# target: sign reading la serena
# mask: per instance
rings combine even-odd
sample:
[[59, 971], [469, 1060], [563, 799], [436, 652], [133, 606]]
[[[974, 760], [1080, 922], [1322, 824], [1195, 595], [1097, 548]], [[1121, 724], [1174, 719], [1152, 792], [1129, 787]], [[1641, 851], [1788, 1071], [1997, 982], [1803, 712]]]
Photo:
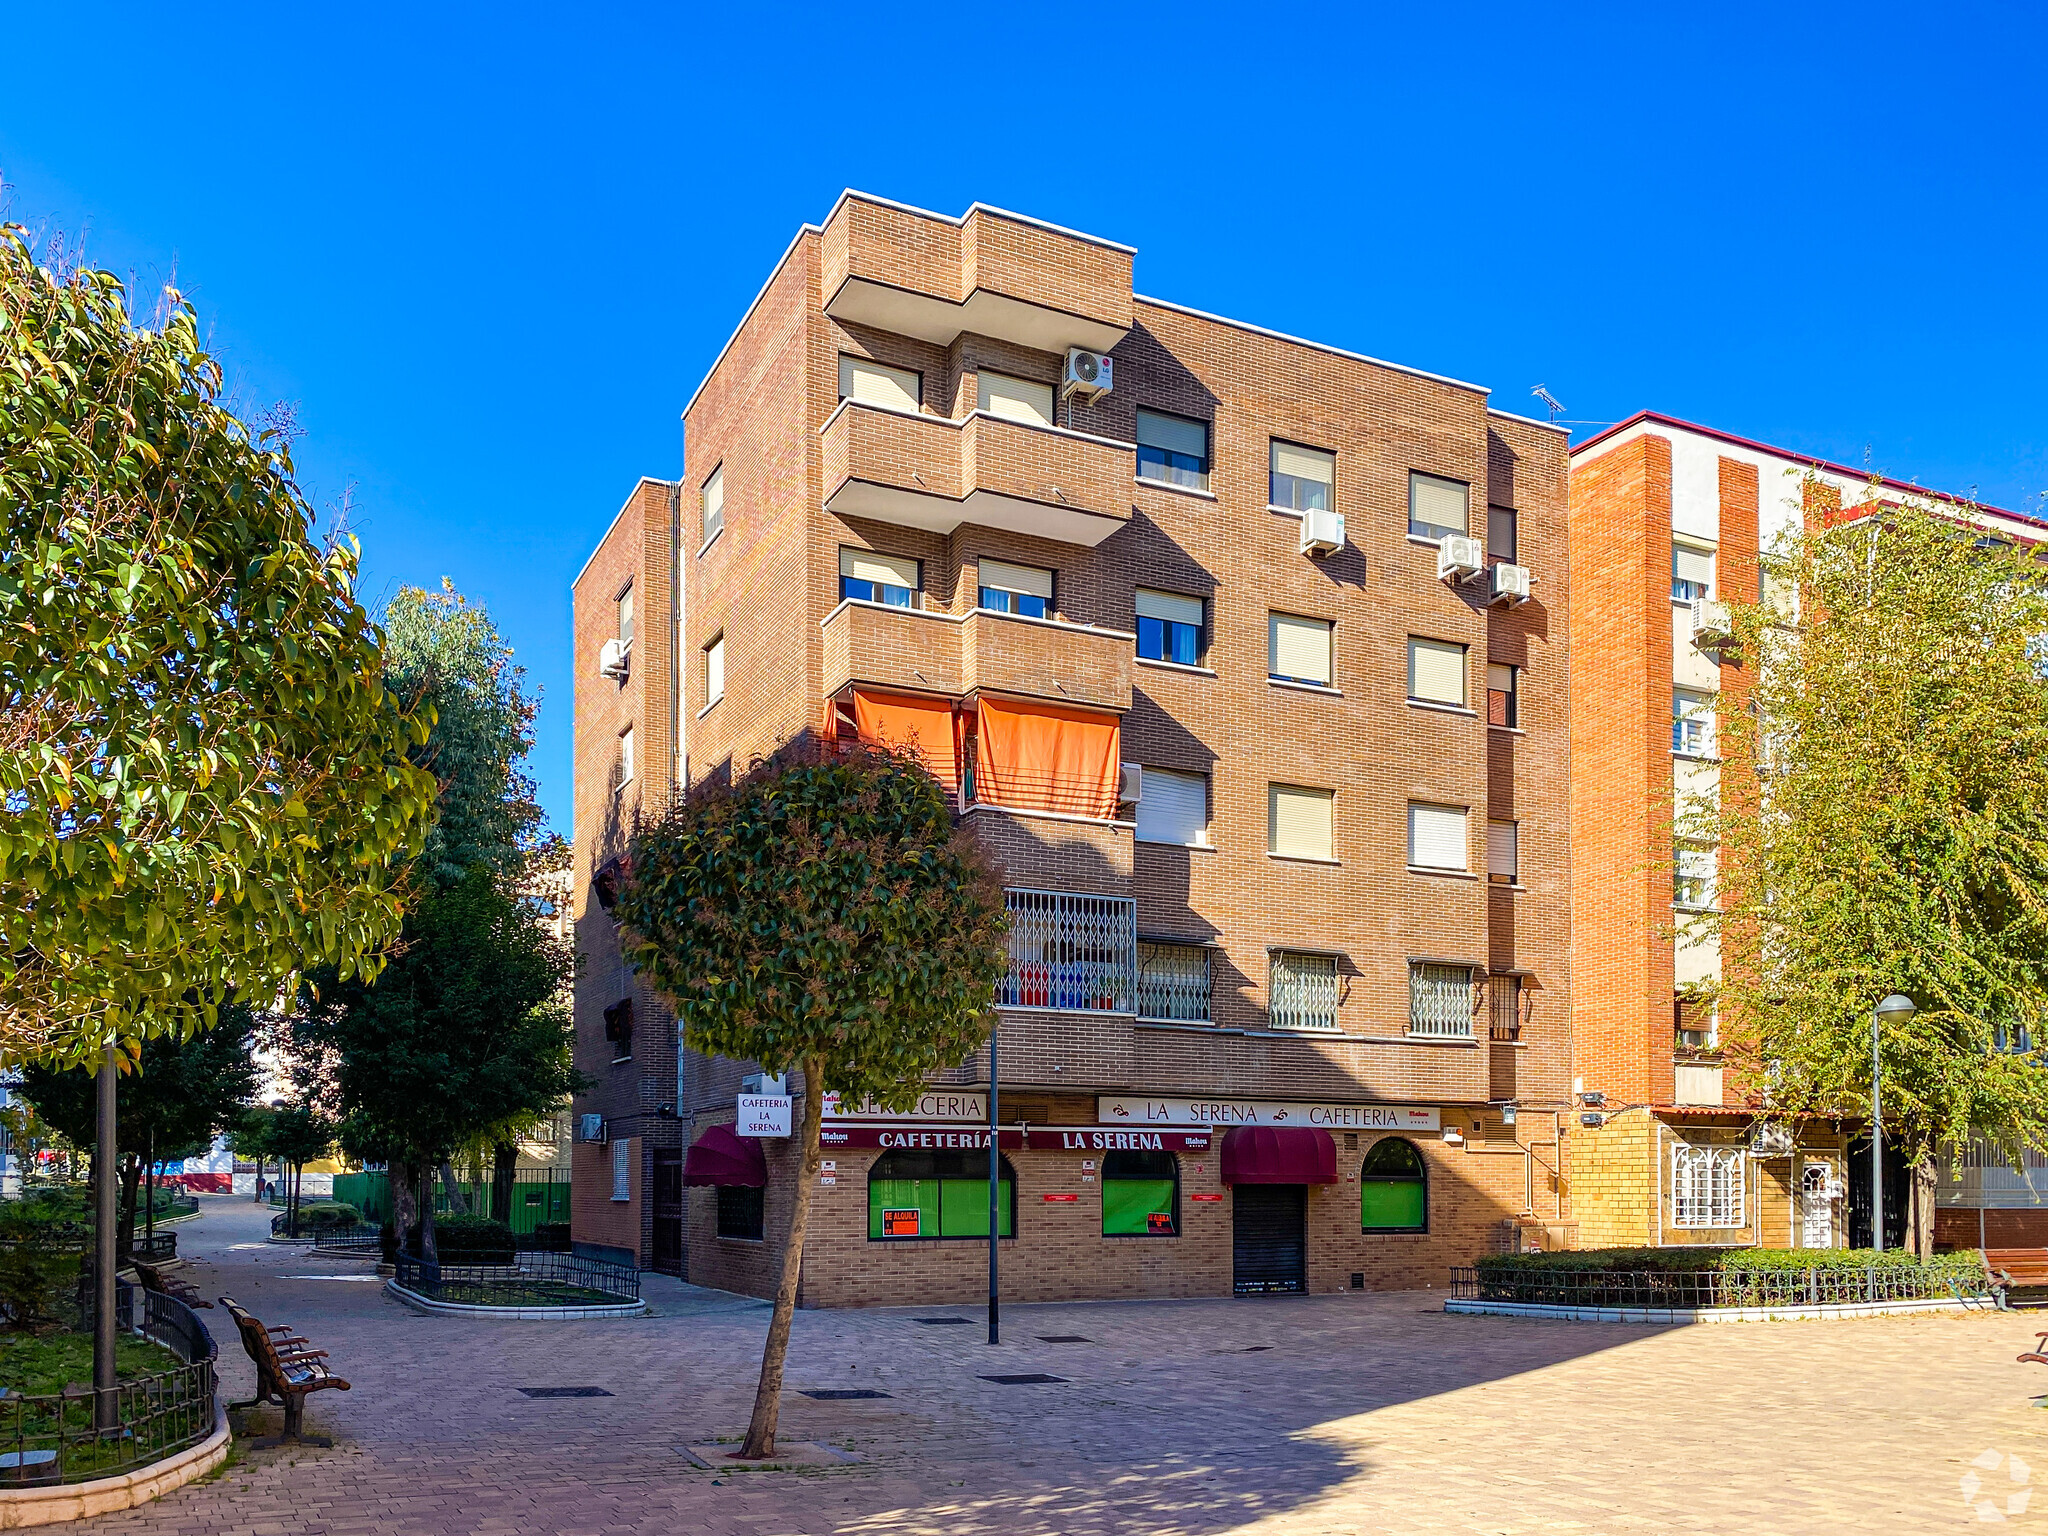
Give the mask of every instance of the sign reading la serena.
[[1435, 1107], [1283, 1101], [1218, 1100], [1127, 1096], [1099, 1096], [1098, 1119], [1107, 1125], [1143, 1128], [1194, 1125], [1222, 1128], [1239, 1125], [1268, 1126], [1301, 1126], [1340, 1131], [1435, 1131], [1440, 1129], [1440, 1112]]

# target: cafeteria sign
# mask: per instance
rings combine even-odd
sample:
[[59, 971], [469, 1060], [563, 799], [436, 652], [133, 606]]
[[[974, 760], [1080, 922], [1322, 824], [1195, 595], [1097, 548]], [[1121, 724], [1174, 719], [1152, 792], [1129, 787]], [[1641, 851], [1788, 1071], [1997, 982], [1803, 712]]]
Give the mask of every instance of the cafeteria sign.
[[1435, 1131], [1441, 1128], [1439, 1110], [1433, 1107], [1293, 1101], [1209, 1100], [1139, 1096], [1099, 1096], [1098, 1119], [1106, 1125], [1146, 1128], [1173, 1126], [1303, 1126], [1333, 1131]]
[[789, 1137], [792, 1133], [792, 1098], [786, 1095], [756, 1095], [742, 1094], [737, 1097], [736, 1134], [743, 1138]]

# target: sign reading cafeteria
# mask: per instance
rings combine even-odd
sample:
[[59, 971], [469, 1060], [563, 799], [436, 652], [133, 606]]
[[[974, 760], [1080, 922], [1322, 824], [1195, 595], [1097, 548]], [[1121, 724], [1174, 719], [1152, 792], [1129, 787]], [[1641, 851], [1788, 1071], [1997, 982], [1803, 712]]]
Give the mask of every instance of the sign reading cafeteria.
[[871, 1101], [858, 1104], [843, 1103], [839, 1094], [827, 1093], [824, 1098], [822, 1112], [824, 1120], [855, 1118], [893, 1120], [912, 1122], [951, 1121], [978, 1121], [985, 1124], [988, 1118], [987, 1096], [979, 1092], [932, 1090], [922, 1094], [913, 1108], [899, 1113], [884, 1110]]
[[1138, 1096], [1102, 1096], [1098, 1098], [1098, 1117], [1104, 1124], [1138, 1128], [1195, 1125], [1221, 1128], [1240, 1125], [1267, 1126], [1305, 1126], [1335, 1131], [1435, 1131], [1441, 1128], [1438, 1109], [1394, 1105], [1280, 1101], [1216, 1100]]
[[[918, 1125], [899, 1123], [826, 1123], [820, 1129], [820, 1143], [824, 1149], [871, 1148], [940, 1151], [987, 1151], [989, 1139], [988, 1128], [969, 1125]], [[1000, 1129], [999, 1142], [1002, 1149], [1021, 1149], [1026, 1144], [1023, 1127], [1006, 1127]]]
[[792, 1098], [786, 1095], [758, 1095], [742, 1094], [737, 1097], [736, 1134], [744, 1138], [787, 1137], [791, 1135], [792, 1115]]

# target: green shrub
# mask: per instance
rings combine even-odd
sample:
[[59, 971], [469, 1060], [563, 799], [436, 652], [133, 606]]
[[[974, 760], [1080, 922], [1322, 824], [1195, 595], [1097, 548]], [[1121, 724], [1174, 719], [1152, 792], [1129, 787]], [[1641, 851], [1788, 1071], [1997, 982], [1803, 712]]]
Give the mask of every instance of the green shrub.
[[355, 1205], [339, 1201], [323, 1201], [300, 1205], [299, 1215], [300, 1225], [318, 1228], [353, 1226], [362, 1222], [361, 1212]]
[[440, 1258], [447, 1262], [508, 1263], [513, 1259], [516, 1240], [509, 1226], [486, 1217], [449, 1214], [435, 1217], [436, 1244]]
[[[1481, 1256], [1474, 1264], [1482, 1277], [1554, 1271], [1675, 1274], [1806, 1271], [1812, 1269], [1865, 1272], [1874, 1265], [1883, 1270], [1921, 1269], [1923, 1264], [1907, 1250], [1889, 1250], [1879, 1253], [1864, 1249], [1773, 1249], [1700, 1245], [1656, 1248], [1620, 1248]], [[1944, 1277], [1980, 1277], [1983, 1269], [1974, 1251], [1936, 1256], [1923, 1267], [1927, 1274]]]

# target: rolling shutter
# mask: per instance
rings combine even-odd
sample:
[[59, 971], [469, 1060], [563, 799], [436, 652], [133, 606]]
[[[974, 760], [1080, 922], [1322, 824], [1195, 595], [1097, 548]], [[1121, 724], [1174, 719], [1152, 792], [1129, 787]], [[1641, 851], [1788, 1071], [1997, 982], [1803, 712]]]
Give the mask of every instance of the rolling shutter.
[[1269, 787], [1269, 850], [1278, 855], [1327, 860], [1332, 858], [1333, 795], [1330, 791], [1275, 784]]
[[1409, 697], [1460, 706], [1466, 704], [1466, 647], [1462, 645], [1411, 637], [1409, 644]]
[[1460, 534], [1466, 533], [1468, 527], [1469, 493], [1466, 483], [1417, 472], [1410, 476], [1411, 498], [1411, 524], [1447, 529]]
[[921, 587], [920, 564], [917, 560], [885, 555], [866, 550], [842, 547], [840, 551], [840, 576], [918, 591]]
[[860, 403], [916, 412], [921, 406], [921, 379], [917, 373], [887, 366], [843, 354], [839, 358], [839, 392], [842, 399], [850, 398]]
[[1136, 612], [1139, 617], [1191, 625], [1199, 628], [1204, 624], [1205, 606], [1202, 599], [1140, 589], [1136, 592]]
[[978, 376], [978, 409], [999, 418], [1047, 426], [1054, 425], [1054, 393], [1053, 386], [982, 371]]
[[979, 562], [979, 584], [985, 587], [1040, 597], [1050, 603], [1053, 595], [1053, 573], [1049, 570], [1009, 564], [983, 557]]
[[1269, 673], [1274, 676], [1329, 685], [1332, 677], [1331, 654], [1331, 624], [1327, 621], [1276, 613], [1269, 615]]
[[1143, 841], [1183, 845], [1204, 845], [1208, 839], [1207, 776], [1145, 767], [1142, 778], [1142, 793], [1137, 806], [1136, 839]]
[[1697, 583], [1710, 592], [1714, 589], [1715, 557], [1713, 552], [1681, 544], [1673, 544], [1673, 579]]
[[1322, 451], [1298, 447], [1284, 442], [1275, 441], [1272, 445], [1272, 467], [1275, 472], [1318, 483], [1330, 488], [1334, 483], [1334, 454]]
[[1136, 434], [1139, 445], [1195, 457], [1207, 464], [1209, 434], [1207, 423], [1140, 410], [1136, 414]]
[[1409, 809], [1409, 864], [1422, 868], [1463, 870], [1467, 868], [1466, 810], [1462, 808], [1411, 802]]
[[1518, 877], [1518, 824], [1512, 821], [1489, 821], [1488, 826], [1488, 873], [1490, 878], [1503, 880], [1507, 883], [1515, 883]]

